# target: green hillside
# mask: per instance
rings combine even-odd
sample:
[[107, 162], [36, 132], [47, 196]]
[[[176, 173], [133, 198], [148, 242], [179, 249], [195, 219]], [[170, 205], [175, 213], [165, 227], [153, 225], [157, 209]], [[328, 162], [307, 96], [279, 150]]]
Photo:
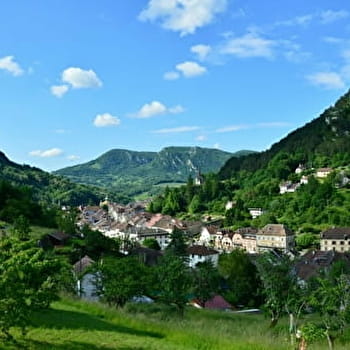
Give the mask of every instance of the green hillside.
[[77, 205], [89, 203], [97, 203], [108, 194], [112, 198], [119, 200], [126, 199], [122, 197], [109, 192], [106, 190], [102, 190], [95, 186], [90, 186], [73, 183], [70, 180], [60, 176], [53, 175], [40, 169], [26, 165], [19, 165], [9, 160], [4, 153], [0, 152], [0, 181], [2, 180], [8, 182], [17, 187], [20, 186], [26, 186], [31, 189], [34, 199], [46, 205], [58, 204], [65, 205]]
[[[0, 349], [11, 350], [22, 348], [30, 350], [61, 350], [65, 349], [76, 350], [176, 350], [285, 350], [292, 348], [288, 345], [289, 340], [286, 336], [287, 320], [283, 321], [278, 329], [272, 330], [268, 328], [268, 320], [262, 315], [236, 315], [228, 313], [198, 310], [191, 309], [187, 311], [184, 319], [180, 319], [171, 314], [170, 310], [158, 307], [159, 312], [155, 312], [156, 306], [144, 307], [145, 313], [133, 312], [131, 307], [121, 311], [115, 311], [104, 307], [98, 304], [88, 304], [83, 302], [68, 300], [64, 300], [53, 304], [53, 308], [42, 313], [37, 313], [33, 319], [27, 335], [24, 339], [18, 333], [17, 344], [6, 343], [0, 344]], [[327, 349], [326, 341], [309, 346], [310, 350]], [[347, 349], [348, 344], [336, 344], [339, 350]], [[150, 308], [153, 313], [147, 312]]]
[[[164, 183], [172, 184], [177, 183], [184, 183], [190, 174], [193, 178], [199, 171], [203, 173], [213, 172], [217, 172], [224, 163], [230, 158], [236, 155], [221, 150], [196, 147], [168, 147], [158, 152], [139, 152], [120, 149], [112, 150], [102, 155], [96, 159], [87, 163], [62, 169], [54, 173], [65, 176], [75, 182], [81, 183], [98, 185], [104, 187], [112, 188], [130, 195], [135, 195], [147, 191], [159, 191], [156, 185]], [[240, 151], [238, 155], [250, 153], [250, 151]]]
[[[197, 216], [207, 213], [225, 217], [224, 225], [229, 226], [263, 226], [268, 223], [282, 223], [299, 232], [318, 232], [328, 226], [349, 226], [350, 194], [349, 190], [350, 176], [350, 93], [348, 92], [317, 118], [291, 133], [266, 151], [229, 159], [216, 176], [207, 177], [202, 187], [194, 186], [189, 183], [184, 187], [168, 191], [154, 200], [150, 207], [154, 212], [159, 211], [172, 214], [188, 214]], [[294, 192], [281, 195], [279, 185], [287, 181], [300, 187]], [[333, 172], [326, 178], [316, 178], [317, 168], [330, 167]], [[249, 213], [249, 208], [263, 208], [266, 213], [254, 221]], [[232, 201], [233, 208], [225, 212], [225, 203]], [[296, 175], [295, 171], [300, 163], [304, 171]], [[302, 176], [309, 182], [300, 186]]]

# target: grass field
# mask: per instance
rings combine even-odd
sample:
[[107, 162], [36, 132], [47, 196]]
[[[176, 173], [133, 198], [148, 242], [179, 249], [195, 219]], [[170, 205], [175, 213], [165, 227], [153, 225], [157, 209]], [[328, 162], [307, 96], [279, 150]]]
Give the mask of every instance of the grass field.
[[[131, 306], [122, 311], [115, 311], [98, 304], [92, 304], [66, 299], [52, 305], [51, 309], [35, 315], [29, 328], [29, 332], [25, 338], [16, 333], [16, 343], [1, 343], [0, 349], [13, 350], [17, 349], [62, 350], [110, 350], [114, 349], [125, 350], [226, 350], [230, 349], [245, 350], [264, 350], [291, 349], [288, 343], [286, 330], [287, 326], [284, 320], [272, 331], [268, 329], [268, 320], [262, 315], [235, 315], [230, 313], [205, 311], [192, 309], [187, 311], [184, 319], [180, 319], [169, 309], [165, 309], [156, 305], [139, 307]], [[312, 345], [309, 349], [327, 349], [326, 342]], [[337, 344], [336, 349], [349, 349], [348, 345]]]

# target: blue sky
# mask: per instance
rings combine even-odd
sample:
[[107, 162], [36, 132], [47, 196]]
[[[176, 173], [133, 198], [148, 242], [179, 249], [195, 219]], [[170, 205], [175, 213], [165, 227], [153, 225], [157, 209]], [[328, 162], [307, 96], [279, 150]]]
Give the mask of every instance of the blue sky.
[[317, 116], [345, 92], [350, 81], [350, 5], [348, 1], [256, 0], [64, 0], [13, 0], [2, 3], [0, 15], [0, 148], [14, 161], [52, 170], [90, 160], [113, 148], [149, 151], [157, 151], [166, 146], [192, 146], [213, 147], [233, 152], [242, 149], [264, 150], [289, 132]]

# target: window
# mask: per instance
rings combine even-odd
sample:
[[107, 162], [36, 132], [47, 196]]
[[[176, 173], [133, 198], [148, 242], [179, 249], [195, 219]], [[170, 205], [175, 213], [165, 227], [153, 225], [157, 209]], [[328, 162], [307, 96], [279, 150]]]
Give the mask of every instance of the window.
[[344, 245], [345, 242], [344, 241], [340, 241], [340, 244], [343, 245]]
[[332, 245], [336, 245], [336, 241], [332, 241]]

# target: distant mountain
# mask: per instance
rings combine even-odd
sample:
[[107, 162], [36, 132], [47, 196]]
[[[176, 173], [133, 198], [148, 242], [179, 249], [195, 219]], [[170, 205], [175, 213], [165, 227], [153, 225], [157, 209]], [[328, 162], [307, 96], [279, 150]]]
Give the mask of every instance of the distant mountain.
[[4, 153], [0, 151], [0, 179], [8, 182], [15, 186], [28, 186], [32, 190], [34, 198], [43, 204], [52, 205], [50, 204], [77, 205], [91, 203], [97, 203], [107, 195], [111, 198], [120, 201], [127, 201], [128, 199], [111, 193], [105, 189], [98, 188], [95, 186], [89, 186], [74, 183], [64, 177], [53, 175], [40, 169], [26, 165], [20, 165], [9, 160]]
[[[167, 183], [172, 184], [185, 182], [189, 176], [195, 177], [198, 172], [204, 173], [213, 172], [217, 172], [225, 162], [235, 154], [230, 153], [215, 149], [202, 148], [198, 147], [167, 147], [158, 152], [139, 152], [121, 149], [114, 149], [87, 163], [66, 168], [57, 171], [54, 173], [67, 177], [74, 182], [97, 185], [103, 187], [113, 188], [133, 196], [145, 192], [153, 191], [157, 192], [157, 187]], [[248, 154], [254, 152], [252, 151], [240, 151], [237, 155]]]
[[317, 118], [308, 123], [304, 126], [297, 129], [281, 140], [273, 145], [270, 149], [264, 152], [250, 154], [237, 158], [233, 157], [227, 161], [220, 171], [219, 175], [221, 179], [227, 179], [237, 175], [240, 171], [245, 171], [250, 173], [266, 171], [266, 176], [283, 179], [298, 166], [299, 163], [303, 163], [309, 167], [338, 167], [350, 164], [350, 90], [336, 102], [335, 105], [327, 109]]

